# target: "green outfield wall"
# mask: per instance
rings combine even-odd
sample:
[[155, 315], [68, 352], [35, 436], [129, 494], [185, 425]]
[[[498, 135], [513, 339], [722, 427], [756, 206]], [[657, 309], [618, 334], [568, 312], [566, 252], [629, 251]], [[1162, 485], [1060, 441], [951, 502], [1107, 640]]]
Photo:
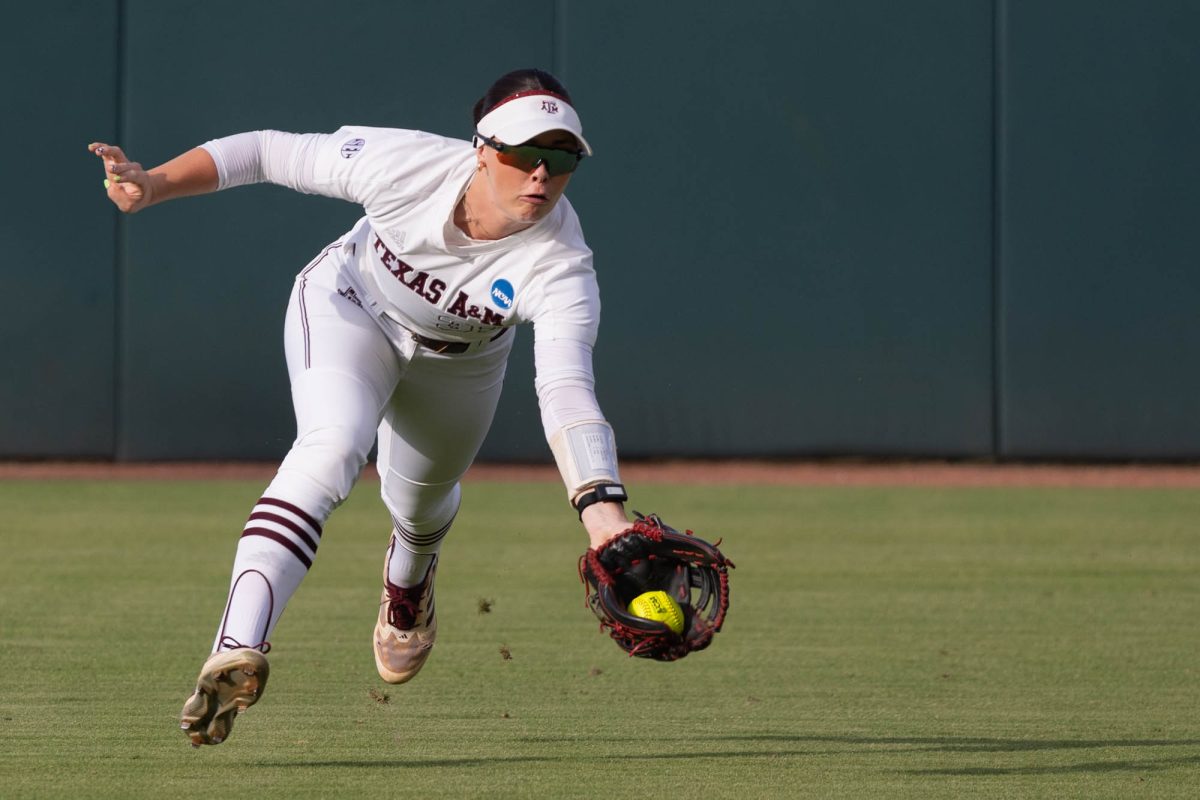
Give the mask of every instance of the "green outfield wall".
[[[571, 87], [595, 152], [568, 189], [595, 253], [605, 311], [596, 357], [599, 397], [626, 456], [921, 456], [985, 458], [1192, 459], [1200, 457], [1200, 151], [1200, 4], [1178, 0], [975, 0], [612, 4], [580, 1], [410, 3], [51, 1], [11, 10], [1, 52], [8, 183], [0, 201], [6, 312], [0, 319], [7, 369], [0, 391], [0, 457], [85, 457], [118, 459], [277, 458], [295, 434], [280, 335], [292, 276], [359, 216], [354, 206], [267, 186], [245, 188], [120, 217], [105, 199], [87, 141], [115, 141], [148, 166], [215, 136], [262, 128], [327, 132], [345, 124], [411, 127], [468, 138], [472, 103], [499, 73], [525, 65], [549, 67]], [[486, 459], [548, 460], [533, 388], [531, 330], [521, 330]]]

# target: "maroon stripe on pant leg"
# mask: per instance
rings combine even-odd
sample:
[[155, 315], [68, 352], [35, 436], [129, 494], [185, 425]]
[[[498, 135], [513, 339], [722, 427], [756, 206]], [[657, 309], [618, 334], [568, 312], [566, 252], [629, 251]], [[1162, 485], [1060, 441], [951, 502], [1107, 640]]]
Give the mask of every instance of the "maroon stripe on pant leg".
[[305, 295], [308, 273], [315, 269], [329, 254], [333, 250], [343, 245], [339, 242], [330, 245], [300, 273], [298, 297], [305, 347], [305, 369], [311, 368], [311, 353], [310, 330], [308, 319]]
[[294, 514], [309, 524], [318, 537], [323, 533], [322, 525], [316, 521], [313, 517], [291, 503], [273, 498], [267, 497], [262, 497], [256, 505], [269, 505], [284, 509]]
[[310, 332], [305, 297], [305, 290], [307, 282], [307, 277], [301, 279], [298, 294], [300, 314], [304, 341], [304, 361], [305, 369], [311, 368], [311, 353]]
[[250, 515], [247, 521], [260, 520], [266, 520], [274, 522], [287, 528], [293, 532], [307, 544], [311, 550], [316, 552], [318, 545], [306, 531], [299, 525], [287, 518], [274, 514], [266, 512], [255, 512]]
[[417, 534], [405, 528], [393, 516], [393, 523], [399, 537], [406, 543], [415, 547], [427, 547], [435, 545], [444, 538], [453, 524], [454, 516], [440, 529], [432, 533], [426, 534]]
[[311, 569], [312, 561], [304, 551], [297, 545], [285, 536], [277, 532], [268, 529], [260, 528], [249, 528], [243, 532], [242, 537], [255, 535], [259, 536], [263, 536], [274, 541], [283, 546], [294, 554], [307, 569]]

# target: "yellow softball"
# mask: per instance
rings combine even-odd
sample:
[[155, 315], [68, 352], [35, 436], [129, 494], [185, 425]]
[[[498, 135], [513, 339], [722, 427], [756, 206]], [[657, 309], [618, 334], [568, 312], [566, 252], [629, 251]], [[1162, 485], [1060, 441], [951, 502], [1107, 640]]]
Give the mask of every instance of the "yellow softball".
[[640, 594], [632, 600], [628, 607], [629, 612], [635, 616], [665, 623], [676, 634], [682, 634], [684, 623], [683, 613], [679, 604], [665, 592], [660, 590], [656, 590]]

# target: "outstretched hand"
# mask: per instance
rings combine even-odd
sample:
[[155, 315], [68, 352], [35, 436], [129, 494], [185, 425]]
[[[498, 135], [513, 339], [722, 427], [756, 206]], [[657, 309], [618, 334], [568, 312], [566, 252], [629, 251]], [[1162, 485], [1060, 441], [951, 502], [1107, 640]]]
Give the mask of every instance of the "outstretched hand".
[[124, 213], [134, 213], [153, 203], [152, 183], [149, 176], [140, 163], [129, 161], [120, 147], [96, 142], [88, 145], [88, 150], [102, 159], [105, 173], [104, 183], [108, 198]]

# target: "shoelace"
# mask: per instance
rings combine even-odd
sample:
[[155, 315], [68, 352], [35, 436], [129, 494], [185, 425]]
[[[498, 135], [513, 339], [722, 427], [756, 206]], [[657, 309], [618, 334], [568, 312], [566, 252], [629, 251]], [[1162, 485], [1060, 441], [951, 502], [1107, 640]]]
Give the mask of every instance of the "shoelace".
[[388, 612], [388, 624], [401, 630], [409, 630], [415, 627], [417, 618], [420, 612], [419, 602], [424, 589], [424, 584], [409, 588], [396, 587], [390, 584], [386, 585]]
[[218, 650], [231, 649], [246, 648], [259, 650], [263, 654], [269, 653], [271, 646], [270, 642], [264, 641], [254, 645], [249, 645], [241, 643], [231, 636], [223, 635], [218, 644]]

